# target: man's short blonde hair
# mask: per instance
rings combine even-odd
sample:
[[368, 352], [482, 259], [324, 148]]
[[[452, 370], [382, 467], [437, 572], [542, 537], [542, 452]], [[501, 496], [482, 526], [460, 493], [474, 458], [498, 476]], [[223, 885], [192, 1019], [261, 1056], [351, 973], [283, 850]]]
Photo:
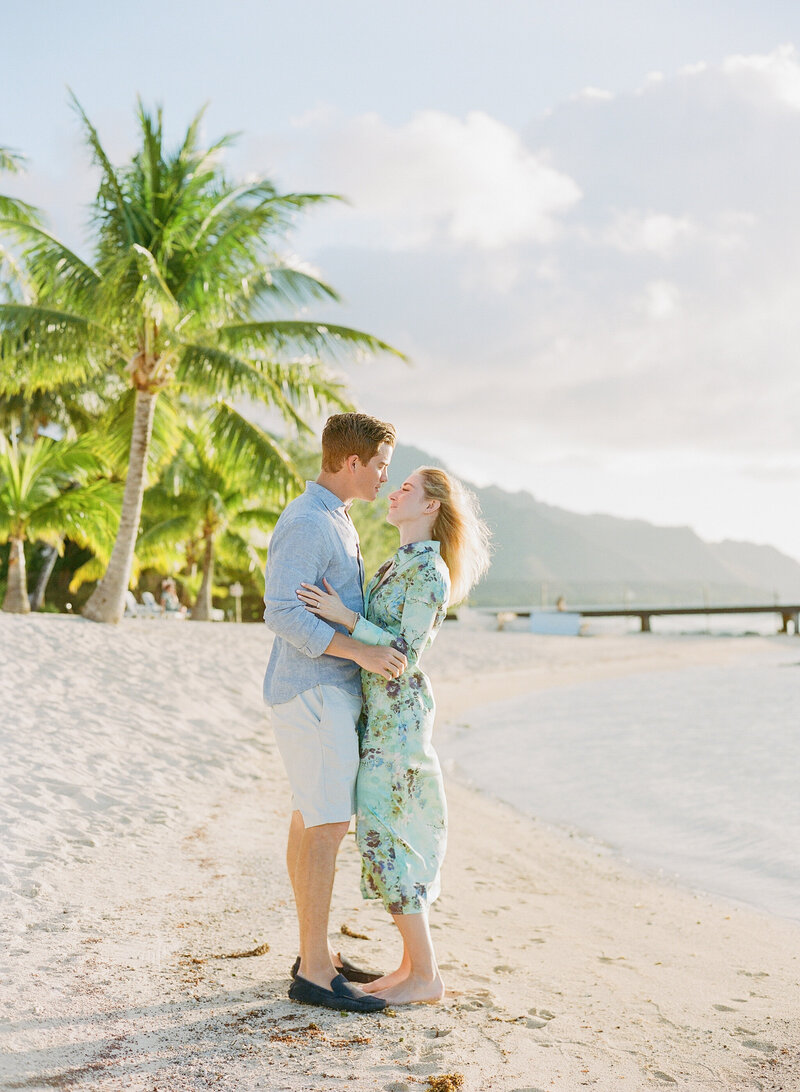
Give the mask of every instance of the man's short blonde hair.
[[394, 447], [396, 440], [396, 432], [393, 425], [362, 413], [342, 413], [329, 417], [322, 434], [322, 471], [334, 473], [340, 470], [347, 457], [353, 454], [357, 455], [362, 464], [366, 465], [377, 453], [380, 445], [385, 442]]

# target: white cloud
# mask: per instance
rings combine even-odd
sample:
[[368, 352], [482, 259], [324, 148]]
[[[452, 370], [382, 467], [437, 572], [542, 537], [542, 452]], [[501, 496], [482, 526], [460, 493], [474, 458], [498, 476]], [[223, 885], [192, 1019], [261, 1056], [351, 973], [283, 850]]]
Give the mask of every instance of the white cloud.
[[580, 91], [574, 98], [576, 100], [593, 101], [608, 101], [614, 98], [613, 93], [607, 90], [591, 86], [587, 86]]
[[666, 258], [681, 244], [698, 236], [698, 228], [689, 217], [676, 217], [661, 213], [630, 211], [623, 213], [618, 213], [611, 225], [605, 232], [605, 241], [626, 253], [647, 252]]
[[415, 250], [441, 240], [486, 249], [550, 241], [558, 234], [561, 218], [581, 199], [578, 185], [549, 162], [546, 156], [529, 151], [518, 133], [485, 113], [472, 112], [463, 120], [438, 111], [422, 111], [405, 124], [394, 127], [375, 113], [333, 122], [328, 114], [317, 113], [296, 122], [299, 157], [336, 190], [346, 195], [354, 208], [363, 243]]
[[680, 292], [677, 286], [670, 282], [662, 280], [649, 283], [646, 287], [644, 308], [645, 312], [650, 318], [658, 320], [664, 319], [672, 315], [677, 310]]
[[795, 46], [786, 43], [767, 55], [738, 55], [727, 58], [722, 67], [723, 72], [738, 79], [743, 77], [750, 85], [764, 90], [784, 105], [796, 110], [800, 110], [800, 57]]
[[[800, 215], [795, 182], [800, 166], [791, 84], [799, 61], [792, 51], [694, 66], [610, 97], [578, 94], [532, 122], [524, 143], [511, 129], [482, 114], [459, 119], [430, 111], [397, 126], [375, 116], [312, 122], [295, 132], [295, 160], [355, 201], [355, 209], [335, 223], [315, 257], [327, 276], [356, 305], [338, 318], [374, 331], [410, 354], [414, 369], [386, 362], [349, 373], [363, 409], [395, 421], [404, 435], [432, 451], [473, 449], [472, 467], [546, 467], [561, 458], [553, 500], [577, 506], [595, 488], [600, 496], [627, 461], [676, 473], [676, 499], [688, 481], [697, 492], [700, 511], [716, 459], [736, 462], [729, 479], [739, 488], [760, 479], [783, 479], [800, 449], [800, 378], [795, 354], [800, 338]], [[586, 452], [605, 464], [584, 477], [568, 461]], [[654, 494], [653, 513], [666, 502]]]

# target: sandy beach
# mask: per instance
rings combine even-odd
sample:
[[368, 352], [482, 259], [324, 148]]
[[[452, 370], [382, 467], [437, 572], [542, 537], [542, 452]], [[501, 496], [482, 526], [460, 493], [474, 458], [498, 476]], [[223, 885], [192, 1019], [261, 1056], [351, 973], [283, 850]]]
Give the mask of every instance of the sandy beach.
[[[296, 942], [291, 894], [283, 863], [289, 794], [260, 694], [270, 637], [264, 627], [139, 621], [108, 628], [68, 616], [0, 616], [0, 810], [2, 938], [0, 957], [2, 1089], [268, 1090], [505, 1090], [515, 1092], [667, 1088], [727, 1092], [800, 1089], [800, 926], [678, 887], [632, 868], [606, 846], [557, 830], [449, 779], [450, 839], [441, 897], [430, 919], [449, 992], [442, 1006], [404, 1008], [369, 1018], [295, 1006], [286, 997]], [[463, 717], [475, 706], [548, 687], [707, 663], [731, 665], [762, 647], [760, 638], [716, 639], [651, 635], [565, 640], [484, 629], [447, 623], [427, 659], [442, 721]], [[358, 856], [351, 835], [341, 852], [330, 922], [335, 945], [354, 962], [388, 971], [399, 953], [394, 929], [381, 907], [358, 896]]]

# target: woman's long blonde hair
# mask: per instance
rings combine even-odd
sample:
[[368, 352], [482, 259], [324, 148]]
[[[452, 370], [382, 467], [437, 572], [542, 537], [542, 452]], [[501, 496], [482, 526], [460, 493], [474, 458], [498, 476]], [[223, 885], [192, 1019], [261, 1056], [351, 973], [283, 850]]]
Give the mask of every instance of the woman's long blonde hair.
[[449, 603], [454, 604], [463, 601], [473, 587], [488, 570], [490, 562], [490, 531], [481, 517], [477, 498], [458, 481], [439, 468], [423, 466], [415, 472], [420, 475], [424, 492], [428, 499], [439, 501], [440, 507], [432, 529], [432, 538], [440, 543], [441, 555], [450, 573], [451, 587]]

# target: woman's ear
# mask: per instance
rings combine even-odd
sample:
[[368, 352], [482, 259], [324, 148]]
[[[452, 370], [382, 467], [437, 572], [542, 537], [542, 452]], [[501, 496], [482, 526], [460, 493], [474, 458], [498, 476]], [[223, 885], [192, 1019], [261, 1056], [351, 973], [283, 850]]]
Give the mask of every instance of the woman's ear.
[[428, 501], [427, 510], [430, 514], [431, 513], [438, 511], [440, 507], [440, 501], [432, 499]]

